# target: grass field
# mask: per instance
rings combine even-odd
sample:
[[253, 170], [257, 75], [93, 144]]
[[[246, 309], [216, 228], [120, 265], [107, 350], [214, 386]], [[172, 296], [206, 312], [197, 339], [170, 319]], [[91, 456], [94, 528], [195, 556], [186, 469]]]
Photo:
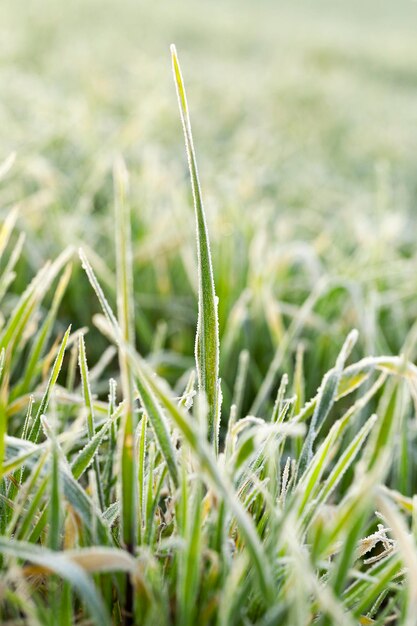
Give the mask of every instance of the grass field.
[[[70, 3], [4, 0], [0, 9], [0, 596], [0, 624], [68, 625], [73, 624], [289, 625], [415, 624], [417, 609], [417, 428], [417, 283], [416, 214], [417, 174], [417, 58], [415, 2], [248, 1], [151, 3], [75, 0]], [[176, 44], [186, 85], [201, 187], [196, 175], [190, 123], [175, 55], [173, 80], [170, 43]]]

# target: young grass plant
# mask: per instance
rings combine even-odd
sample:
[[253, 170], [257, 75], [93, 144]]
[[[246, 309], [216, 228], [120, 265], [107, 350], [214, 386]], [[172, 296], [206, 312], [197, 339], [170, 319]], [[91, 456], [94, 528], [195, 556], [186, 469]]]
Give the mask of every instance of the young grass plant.
[[[116, 288], [107, 298], [95, 272], [97, 262], [80, 250], [81, 263], [103, 313], [93, 319], [106, 340], [117, 346], [118, 364], [113, 363], [114, 347], [92, 369], [84, 330], [60, 332], [59, 304], [71, 283], [70, 251], [45, 266], [17, 301], [9, 289], [22, 246], [22, 238], [13, 234], [18, 214], [12, 210], [0, 231], [0, 253], [10, 255], [3, 284], [7, 315], [0, 331], [0, 563], [0, 619], [3, 624], [192, 625], [289, 625], [413, 624], [417, 603], [416, 499], [401, 491], [405, 471], [415, 471], [415, 458], [402, 460], [404, 430], [412, 427], [417, 395], [417, 367], [403, 356], [366, 357], [348, 366], [358, 335], [356, 330], [340, 341], [341, 351], [311, 400], [304, 402], [310, 368], [299, 346], [295, 363], [275, 390], [277, 377], [323, 289], [314, 290], [281, 339], [267, 374], [252, 399], [254, 410], [246, 415], [245, 391], [256, 364], [256, 356], [241, 350], [231, 366], [236, 373], [228, 424], [221, 436], [220, 356], [217, 305], [208, 229], [202, 201], [188, 107], [178, 57], [173, 46], [172, 61], [190, 171], [197, 230], [198, 294], [195, 371], [171, 385], [158, 370], [157, 361], [137, 342], [131, 216], [126, 165], [119, 157], [114, 164]], [[57, 279], [58, 284], [47, 311], [39, 308]], [[105, 375], [111, 366], [119, 381]], [[8, 161], [0, 169], [3, 174], [13, 165]], [[151, 344], [160, 352], [161, 338]], [[51, 336], [59, 337], [48, 351]]]

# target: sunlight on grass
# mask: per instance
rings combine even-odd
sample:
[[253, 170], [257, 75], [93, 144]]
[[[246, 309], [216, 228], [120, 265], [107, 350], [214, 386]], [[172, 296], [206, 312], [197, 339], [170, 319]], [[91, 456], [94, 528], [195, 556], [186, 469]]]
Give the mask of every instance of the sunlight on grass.
[[[349, 8], [323, 0], [316, 3], [202, 3], [198, 13], [189, 0], [149, 8], [124, 0], [119, 5], [91, 0], [57, 8], [50, 0], [42, 13], [32, 0], [24, 8], [8, 2], [0, 28], [2, 64], [0, 198], [0, 623], [66, 626], [74, 624], [242, 626], [396, 624], [414, 626], [417, 607], [416, 480], [417, 339], [415, 269], [415, 79], [414, 6], [401, 1], [394, 7], [354, 0]], [[170, 46], [174, 86], [170, 74], [168, 44], [177, 40], [192, 107], [188, 102], [176, 47]]]

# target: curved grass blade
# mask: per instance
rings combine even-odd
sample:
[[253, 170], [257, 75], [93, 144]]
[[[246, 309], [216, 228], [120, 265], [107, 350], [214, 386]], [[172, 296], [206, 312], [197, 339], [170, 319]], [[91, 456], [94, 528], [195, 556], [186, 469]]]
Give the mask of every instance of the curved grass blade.
[[[417, 392], [417, 366], [413, 363], [397, 356], [381, 356], [379, 357], [366, 357], [355, 363], [345, 368], [340, 379], [336, 396], [336, 401], [350, 394], [364, 384], [375, 371], [383, 372], [389, 375], [399, 376], [408, 382], [411, 392]], [[314, 414], [319, 398], [319, 393], [314, 397], [308, 401], [300, 412], [295, 418], [298, 421], [305, 421]]]
[[85, 572], [81, 566], [63, 553], [55, 552], [51, 550], [28, 543], [14, 540], [4, 537], [0, 537], [0, 554], [6, 555], [33, 563], [57, 574], [70, 583], [79, 594], [84, 601], [94, 621], [97, 626], [111, 626], [111, 621], [103, 602], [97, 592], [91, 579]]
[[335, 367], [326, 374], [324, 378], [318, 394], [317, 403], [312, 418], [308, 434], [303, 447], [299, 465], [301, 473], [310, 461], [313, 454], [313, 445], [318, 431], [328, 415], [337, 397], [337, 392], [343, 372], [345, 362], [351, 351], [358, 337], [358, 333], [355, 329], [348, 336], [336, 361]]
[[[136, 371], [135, 379], [137, 383], [140, 396], [153, 428], [162, 452], [164, 456], [174, 484], [178, 484], [177, 476], [176, 461], [168, 426], [164, 415], [155, 401], [144, 378], [140, 372]], [[87, 259], [82, 251], [80, 251], [81, 260], [90, 282], [98, 298], [106, 318], [114, 334], [114, 339], [119, 346], [120, 350], [128, 352], [131, 359], [132, 349], [125, 343], [119, 326], [110, 306], [106, 299], [99, 283]]]
[[61, 253], [52, 263], [48, 261], [41, 269], [28, 286], [25, 291], [19, 299], [5, 327], [2, 331], [0, 338], [0, 349], [5, 346], [9, 352], [21, 337], [35, 308], [41, 301], [52, 283], [60, 271], [68, 262], [73, 253], [72, 249], [68, 248]]
[[120, 405], [100, 429], [79, 452], [71, 465], [71, 469], [75, 479], [78, 479], [92, 463], [97, 451], [102, 443], [109, 429], [120, 416], [123, 410], [123, 405]]
[[314, 501], [314, 508], [317, 508], [326, 502], [339, 483], [345, 473], [352, 464], [369, 434], [375, 424], [377, 419], [377, 415], [372, 415], [365, 423], [362, 428], [346, 449], [335, 465], [330, 474], [323, 485]]
[[63, 486], [63, 491], [66, 498], [79, 515], [83, 522], [87, 531], [89, 532], [96, 527], [98, 539], [101, 543], [109, 544], [109, 529], [100, 511], [96, 507], [92, 500], [77, 481], [73, 477], [69, 470], [65, 469], [61, 468], [61, 478]]
[[31, 350], [24, 373], [22, 382], [13, 390], [13, 398], [28, 392], [36, 372], [44, 347], [48, 341], [56, 316], [60, 304], [70, 279], [72, 269], [71, 264], [68, 264], [60, 279], [54, 295], [51, 307], [34, 343]]
[[[105, 520], [101, 513], [95, 506], [90, 498], [82, 487], [76, 480], [71, 472], [70, 468], [64, 463], [60, 462], [60, 479], [64, 496], [78, 514], [89, 534], [94, 526], [97, 530], [97, 534], [100, 541], [105, 544], [109, 544], [109, 530]], [[19, 456], [10, 460], [10, 468], [15, 469], [15, 462], [19, 467], [23, 462], [30, 469], [34, 467], [37, 455], [45, 450], [45, 444], [35, 446], [29, 442], [16, 439], [8, 436], [6, 440], [8, 452], [16, 452]], [[50, 471], [50, 466], [46, 463], [45, 478], [47, 478]], [[46, 524], [47, 518], [44, 519]]]
[[48, 406], [51, 394], [61, 369], [67, 344], [71, 330], [71, 325], [70, 325], [64, 335], [49, 378], [45, 392], [43, 396], [31, 429], [28, 439], [32, 442], [36, 443], [39, 437], [41, 422], [41, 415], [44, 414]]
[[135, 377], [141, 402], [151, 423], [167, 465], [168, 470], [175, 486], [178, 487], [179, 481], [177, 463], [174, 449], [170, 435], [169, 428], [166, 419], [149, 386], [139, 370], [136, 377]]
[[[376, 421], [374, 415], [370, 418], [336, 463], [323, 486], [318, 479], [322, 474], [331, 458], [330, 452], [335, 443], [340, 440], [353, 417], [359, 413], [375, 395], [385, 381], [387, 375], [383, 373], [369, 390], [350, 407], [343, 417], [335, 422], [305, 471], [304, 475], [300, 476], [297, 490], [300, 494], [301, 500], [299, 511], [299, 516], [304, 515], [304, 509], [309, 503], [308, 512], [305, 517], [310, 516], [326, 501], [341, 479], [344, 473], [352, 462]], [[307, 519], [311, 523], [311, 516]]]

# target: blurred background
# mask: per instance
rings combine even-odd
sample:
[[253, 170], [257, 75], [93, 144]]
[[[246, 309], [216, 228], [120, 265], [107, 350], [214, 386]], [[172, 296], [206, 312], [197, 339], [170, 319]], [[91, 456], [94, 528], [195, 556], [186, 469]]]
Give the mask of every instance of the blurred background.
[[[402, 352], [405, 343], [412, 359], [417, 311], [417, 157], [417, 3], [409, 1], [261, 0], [229, 0], [154, 2], [96, 0], [40, 1], [2, 0], [0, 12], [0, 161], [15, 150], [16, 164], [0, 189], [0, 216], [2, 220], [14, 204], [20, 205], [19, 227], [28, 235], [14, 290], [19, 293], [43, 262], [70, 245], [84, 247], [113, 305], [115, 290], [115, 265], [112, 167], [116, 154], [123, 155], [129, 171], [133, 226], [138, 347], [173, 384], [192, 366], [196, 317], [196, 270], [194, 220], [188, 173], [170, 62], [169, 43], [176, 43], [186, 83], [213, 251], [214, 270], [220, 309], [223, 393], [228, 406], [240, 351], [249, 349], [251, 360], [244, 405], [248, 408], [275, 355], [279, 373], [293, 371], [296, 352], [302, 348], [310, 394], [331, 365], [348, 331], [355, 326], [361, 333], [356, 355]], [[61, 309], [59, 331], [68, 321], [91, 328], [87, 343], [92, 366], [107, 345], [90, 322], [99, 307], [74, 253], [73, 276]]]

